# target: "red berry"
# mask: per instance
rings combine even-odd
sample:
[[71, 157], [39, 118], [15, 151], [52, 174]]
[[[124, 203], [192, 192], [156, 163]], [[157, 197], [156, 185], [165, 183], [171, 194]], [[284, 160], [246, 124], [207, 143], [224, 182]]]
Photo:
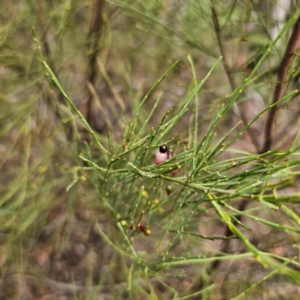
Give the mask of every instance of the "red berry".
[[177, 170], [172, 170], [171, 173], [172, 175], [176, 175], [177, 174]]
[[145, 232], [143, 231], [147, 228], [143, 225], [138, 225], [138, 227], [141, 231]]

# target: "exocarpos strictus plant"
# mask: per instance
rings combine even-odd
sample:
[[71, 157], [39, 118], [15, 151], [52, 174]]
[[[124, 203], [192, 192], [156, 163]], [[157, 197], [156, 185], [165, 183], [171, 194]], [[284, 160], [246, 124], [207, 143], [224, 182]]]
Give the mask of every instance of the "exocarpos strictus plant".
[[[99, 138], [67, 95], [53, 72], [40, 54], [43, 65], [52, 80], [93, 138], [93, 142], [86, 147], [79, 156], [84, 165], [78, 167], [78, 171], [84, 171], [98, 192], [98, 196], [103, 208], [111, 216], [108, 221], [113, 229], [107, 232], [101, 228], [96, 220], [94, 229], [107, 245], [119, 254], [122, 259], [126, 258], [128, 266], [127, 292], [133, 295], [145, 285], [150, 287], [149, 293], [154, 293], [154, 286], [158, 284], [172, 297], [183, 295], [198, 297], [202, 294], [211, 293], [217, 284], [208, 278], [214, 270], [210, 267], [215, 264], [224, 272], [219, 262], [238, 264], [257, 266], [263, 276], [260, 281], [250, 281], [248, 287], [243, 290], [236, 290], [236, 298], [254, 289], [272, 276], [277, 276], [299, 283], [299, 276], [297, 270], [300, 266], [296, 258], [288, 255], [277, 255], [265, 246], [260, 247], [260, 239], [267, 239], [261, 233], [271, 236], [271, 231], [299, 234], [299, 218], [291, 205], [300, 201], [298, 192], [286, 194], [280, 192], [294, 183], [299, 172], [299, 151], [298, 134], [285, 149], [270, 150], [264, 146], [262, 153], [253, 153], [234, 149], [233, 145], [261, 117], [272, 113], [272, 109], [292, 99], [298, 94], [298, 90], [293, 90], [269, 105], [246, 124], [238, 122], [223, 135], [218, 134], [217, 128], [222, 119], [237, 102], [248, 86], [253, 86], [261, 75], [257, 73], [266, 58], [270, 55], [279, 39], [297, 21], [294, 14], [284, 27], [276, 39], [272, 42], [240, 85], [222, 99], [211, 116], [210, 123], [205, 133], [199, 134], [198, 96], [205, 83], [222, 61], [222, 57], [217, 59], [205, 77], [197, 82], [193, 59], [189, 57], [195, 85], [187, 97], [179, 101], [175, 108], [166, 111], [159, 122], [149, 130], [148, 123], [156, 112], [156, 107], [163, 98], [160, 94], [147, 118], [144, 122], [139, 116], [147, 99], [167, 76], [177, 66], [178, 60], [170, 67], [144, 97], [135, 110], [132, 120], [125, 125], [121, 142], [115, 141], [109, 136], [107, 141]], [[185, 132], [178, 135], [175, 130], [186, 114], [190, 120]], [[172, 280], [179, 281], [184, 277], [191, 278], [187, 289], [182, 285], [172, 286]], [[205, 269], [208, 273], [204, 283], [192, 281], [197, 267], [201, 269], [197, 275], [205, 277]], [[225, 252], [220, 252], [220, 241], [234, 241], [231, 247], [227, 247]], [[240, 209], [239, 201], [248, 201], [249, 208]], [[175, 154], [171, 154], [170, 148], [175, 148]], [[260, 232], [257, 237], [254, 232]], [[198, 290], [194, 290], [198, 283]]]
[[[7, 202], [14, 193], [8, 191], [2, 201], [3, 227], [3, 249], [8, 249], [17, 241], [20, 245], [8, 256], [4, 250], [0, 260], [5, 269], [1, 276], [5, 282], [11, 272], [33, 290], [42, 291], [44, 285], [76, 299], [96, 299], [101, 296], [110, 299], [251, 299], [255, 297], [270, 299], [289, 294], [289, 299], [297, 299], [300, 280], [299, 248], [298, 243], [300, 231], [299, 205], [300, 197], [297, 185], [300, 169], [299, 129], [296, 118], [288, 124], [290, 106], [296, 111], [299, 98], [296, 81], [299, 74], [297, 47], [300, 37], [300, 9], [291, 9], [279, 31], [256, 51], [248, 49], [252, 56], [238, 51], [236, 69], [229, 64], [233, 45], [226, 44], [224, 36], [229, 36], [227, 27], [238, 21], [240, 14], [244, 13], [243, 25], [251, 35], [251, 18], [256, 18], [265, 35], [271, 35], [254, 0], [241, 7], [238, 1], [231, 1], [224, 14], [220, 10], [226, 5], [212, 1], [202, 4], [192, 1], [182, 4], [155, 3], [109, 1], [110, 16], [121, 17], [120, 11], [126, 14], [128, 25], [148, 33], [150, 26], [154, 26], [156, 35], [167, 43], [171, 40], [190, 46], [208, 57], [205, 72], [200, 71], [195, 52], [173, 60], [165, 70], [160, 70], [160, 75], [144, 95], [139, 91], [124, 98], [106, 70], [103, 56], [107, 58], [107, 53], [96, 43], [91, 42], [95, 31], [105, 28], [100, 38], [110, 40], [108, 20], [104, 17], [104, 1], [95, 1], [101, 14], [101, 23], [95, 15], [89, 31], [89, 72], [86, 84], [89, 94], [86, 104], [86, 111], [69, 96], [68, 81], [59, 80], [59, 67], [47, 52], [46, 38], [33, 28], [33, 33], [39, 59], [44, 71], [41, 82], [52, 88], [47, 93], [54, 109], [55, 139], [53, 144], [64, 148], [51, 158], [47, 170], [53, 169], [51, 184], [39, 183], [41, 191], [45, 188], [49, 196], [58, 185], [67, 213], [62, 213], [62, 199], [53, 211], [51, 201], [39, 202], [38, 194], [27, 182], [31, 182], [35, 168], [26, 167], [26, 178], [22, 190], [11, 203]], [[114, 99], [101, 100], [95, 87], [98, 69]], [[195, 36], [197, 17], [201, 16], [204, 22], [199, 25], [213, 33], [212, 41], [198, 41]], [[171, 80], [182, 74], [186, 81], [184, 91], [176, 94], [175, 100], [168, 99], [179, 85]], [[35, 264], [30, 261], [45, 245], [47, 240], [50, 254], [46, 257], [45, 250]], [[93, 102], [99, 110], [99, 120], [94, 119]], [[38, 273], [44, 274], [41, 285], [37, 284]], [[130, 83], [129, 72], [124, 71], [126, 81]], [[16, 295], [2, 286], [3, 293]], [[259, 102], [253, 98], [259, 96], [267, 100]], [[66, 175], [62, 181], [58, 179], [61, 173]], [[225, 85], [221, 79], [222, 75], [228, 81]], [[137, 47], [138, 41], [134, 40], [132, 48]], [[270, 81], [274, 87], [274, 92], [269, 89]], [[38, 175], [46, 172], [39, 167]], [[28, 235], [19, 241], [25, 231]], [[65, 22], [72, 22], [66, 17]]]

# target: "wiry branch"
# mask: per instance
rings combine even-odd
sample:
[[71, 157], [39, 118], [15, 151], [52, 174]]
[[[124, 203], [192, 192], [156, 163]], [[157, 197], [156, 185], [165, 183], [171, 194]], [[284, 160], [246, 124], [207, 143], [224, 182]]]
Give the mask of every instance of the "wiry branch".
[[[290, 39], [283, 59], [281, 63], [279, 71], [277, 77], [277, 81], [275, 89], [272, 103], [276, 102], [282, 98], [284, 94], [284, 90], [288, 69], [291, 63], [300, 39], [300, 16], [299, 16]], [[266, 125], [264, 143], [262, 153], [267, 151], [270, 149], [273, 139], [274, 131], [273, 127], [276, 119], [276, 115], [278, 111], [278, 107], [274, 106], [269, 112]], [[220, 29], [217, 16], [215, 11], [212, 6], [212, 16], [214, 21], [214, 25], [216, 33], [221, 54], [223, 55], [224, 61], [224, 68], [227, 75], [232, 88], [234, 88], [234, 84], [231, 78], [230, 71], [228, 66], [226, 62], [226, 56], [224, 56], [224, 51], [223, 46], [220, 39]], [[230, 239], [224, 241], [221, 247], [220, 252], [227, 252], [230, 245]], [[238, 210], [243, 211], [245, 210], [248, 204], [248, 200], [245, 199], [241, 201], [238, 207]], [[211, 266], [210, 271], [216, 270], [219, 266], [221, 262], [220, 260], [216, 260]], [[223, 236], [232, 237], [232, 233], [229, 227], [227, 225]], [[203, 284], [202, 280], [200, 280], [195, 288], [202, 288]], [[237, 219], [240, 220], [242, 216], [238, 216]]]
[[[221, 39], [221, 31], [217, 14], [215, 8], [211, 5], [212, 17], [215, 31], [219, 49], [221, 54], [223, 58], [223, 64], [225, 71], [226, 74], [231, 87], [232, 91], [234, 91], [236, 87], [233, 76], [232, 76], [230, 68], [228, 64], [227, 56], [225, 52], [224, 46]], [[239, 107], [237, 104], [234, 104], [237, 111], [242, 120], [242, 121], [245, 126], [248, 124], [247, 118], [244, 113]], [[251, 128], [247, 128], [249, 129], [247, 131], [249, 135], [252, 142], [258, 151], [259, 149], [259, 145]]]
[[[95, 83], [97, 75], [97, 64], [96, 60], [99, 52], [99, 46], [103, 31], [103, 15], [105, 0], [94, 0], [93, 6], [92, 17], [90, 28], [88, 36], [88, 45], [89, 49], [87, 50], [91, 53], [90, 55], [89, 68], [90, 72], [88, 77], [88, 81], [92, 86]], [[93, 96], [94, 95], [90, 94], [87, 104], [87, 121], [95, 127], [96, 125], [93, 119]], [[96, 130], [98, 129], [94, 128]]]
[[223, 66], [232, 90], [236, 89], [235, 88], [235, 84], [232, 76], [231, 75], [230, 69], [228, 65], [227, 58], [223, 44], [221, 40], [221, 31], [217, 14], [215, 9], [212, 5], [211, 9], [214, 28], [216, 35], [217, 40], [219, 49], [223, 58]]
[[[277, 75], [277, 79], [276, 83], [273, 97], [272, 104], [276, 103], [279, 100], [284, 96], [285, 84], [289, 67], [292, 61], [296, 51], [300, 38], [300, 16], [299, 16], [294, 27], [294, 29], [288, 44]], [[263, 153], [271, 149], [272, 144], [274, 140], [276, 118], [279, 108], [278, 106], [273, 106], [269, 111], [267, 118], [264, 135], [264, 143], [262, 148], [261, 153]]]

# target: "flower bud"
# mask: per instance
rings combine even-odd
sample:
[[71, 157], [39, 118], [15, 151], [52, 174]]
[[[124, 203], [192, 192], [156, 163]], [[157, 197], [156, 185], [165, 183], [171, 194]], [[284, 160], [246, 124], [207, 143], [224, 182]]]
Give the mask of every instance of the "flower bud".
[[145, 228], [144, 233], [144, 235], [149, 236], [153, 233], [152, 232], [150, 228]]
[[128, 222], [125, 220], [121, 220], [120, 223], [122, 227], [127, 227], [128, 226]]
[[146, 227], [143, 225], [138, 225], [138, 227], [144, 234], [144, 235], [149, 236], [153, 233], [152, 232], [150, 228]]
[[172, 186], [169, 185], [166, 187], [166, 191], [168, 196], [171, 195], [172, 191]]

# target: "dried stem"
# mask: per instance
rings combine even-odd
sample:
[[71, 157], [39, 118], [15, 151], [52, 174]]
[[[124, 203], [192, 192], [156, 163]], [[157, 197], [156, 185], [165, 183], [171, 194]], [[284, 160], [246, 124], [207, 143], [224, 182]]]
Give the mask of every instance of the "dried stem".
[[[88, 36], [88, 45], [89, 49], [87, 50], [91, 53], [90, 55], [89, 68], [90, 72], [88, 78], [88, 82], [93, 86], [96, 80], [97, 74], [98, 69], [96, 60], [100, 49], [99, 46], [101, 38], [103, 31], [103, 14], [105, 2], [104, 0], [94, 0], [92, 10], [92, 14], [91, 23]], [[87, 120], [90, 125], [97, 131], [96, 125], [93, 118], [94, 114], [93, 113], [93, 96], [91, 92], [87, 104]]]
[[232, 90], [236, 89], [235, 88], [235, 84], [232, 76], [231, 75], [230, 68], [228, 65], [227, 58], [223, 44], [221, 40], [221, 31], [217, 14], [215, 8], [212, 6], [211, 5], [212, 16], [214, 27], [218, 44], [219, 49], [221, 54], [223, 58], [223, 66]]
[[[300, 38], [300, 16], [299, 16], [294, 27], [294, 29], [288, 44], [277, 75], [277, 79], [274, 92], [272, 103], [273, 104], [279, 100], [284, 96], [285, 84], [288, 71], [290, 65], [292, 61], [296, 51]], [[264, 143], [262, 148], [261, 153], [263, 153], [271, 149], [272, 144], [274, 140], [275, 132], [275, 128], [276, 118], [279, 108], [278, 106], [275, 106], [270, 109], [268, 114], [265, 128], [264, 139]]]

